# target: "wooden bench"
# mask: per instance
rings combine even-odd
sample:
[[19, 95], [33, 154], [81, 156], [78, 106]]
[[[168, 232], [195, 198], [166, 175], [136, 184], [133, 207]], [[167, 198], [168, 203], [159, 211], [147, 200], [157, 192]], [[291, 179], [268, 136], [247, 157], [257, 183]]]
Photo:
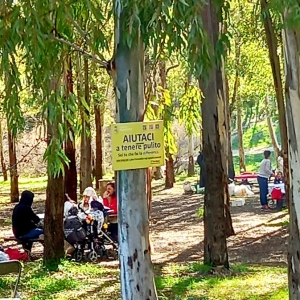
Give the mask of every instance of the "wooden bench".
[[[15, 237], [16, 236], [9, 236], [7, 237], [6, 238], [5, 236], [4, 241], [14, 241], [18, 244], [22, 244], [23, 242]], [[35, 238], [37, 239], [30, 239], [25, 241], [27, 242], [31, 242], [33, 243], [38, 242], [42, 244], [44, 244], [44, 240], [39, 238]]]

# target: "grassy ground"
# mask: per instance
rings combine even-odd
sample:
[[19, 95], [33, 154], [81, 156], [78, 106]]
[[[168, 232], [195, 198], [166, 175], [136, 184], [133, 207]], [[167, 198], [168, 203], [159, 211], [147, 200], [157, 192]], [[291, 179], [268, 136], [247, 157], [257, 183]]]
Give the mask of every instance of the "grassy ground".
[[[47, 177], [45, 176], [46, 177], [32, 178], [19, 178], [19, 191], [21, 192], [24, 190], [28, 190], [28, 189], [34, 192], [35, 193], [45, 193], [46, 188], [47, 184]], [[9, 180], [5, 182], [4, 181], [0, 181], [0, 202], [9, 202], [10, 200], [9, 193], [10, 195], [10, 182]]]
[[[251, 149], [255, 148], [268, 147], [272, 146], [272, 142], [270, 138], [269, 130], [268, 127], [266, 119], [265, 121], [259, 122], [245, 129], [244, 128], [243, 137], [243, 141], [245, 149]], [[236, 135], [233, 139], [232, 144], [232, 149], [237, 150], [238, 150], [238, 138]], [[277, 139], [280, 144], [280, 136], [279, 127], [277, 124], [275, 127], [275, 131], [277, 138]]]
[[[159, 299], [164, 300], [170, 299], [195, 300], [221, 300], [225, 299], [238, 300], [283, 300], [288, 299], [288, 292], [286, 286], [287, 275], [286, 268], [239, 265], [233, 265], [230, 272], [226, 274], [218, 275], [211, 274], [210, 267], [195, 263], [184, 265], [173, 264], [161, 267], [155, 266], [156, 276], [156, 283]], [[120, 286], [119, 281], [119, 273], [118, 269], [106, 266], [102, 267], [98, 265], [88, 264], [80, 264], [64, 261], [57, 272], [50, 272], [44, 269], [40, 262], [29, 263], [25, 264], [22, 278], [19, 290], [24, 299], [40, 300], [49, 299], [67, 300], [68, 299], [108, 299], [115, 300], [120, 299], [119, 290]], [[8, 288], [8, 283], [11, 282], [11, 278], [0, 278], [0, 286], [1, 296], [5, 295]]]
[[[231, 271], [217, 275], [212, 273], [210, 267], [197, 263], [176, 263], [162, 263], [154, 265], [158, 295], [160, 300], [279, 300], [288, 299], [286, 267], [269, 266], [245, 264], [235, 264], [231, 266]], [[106, 299], [115, 300], [120, 299], [119, 271], [117, 262], [94, 264], [63, 261], [56, 272], [46, 270], [40, 260], [35, 262], [25, 263], [19, 290], [23, 299], [41, 300], [56, 299], [60, 300], [75, 299]], [[39, 192], [45, 191], [46, 185], [46, 177], [37, 179], [20, 179], [20, 190], [29, 189]], [[8, 295], [9, 287], [12, 277], [0, 278], [0, 298]], [[288, 218], [281, 218], [257, 227], [275, 227], [288, 225]], [[182, 183], [186, 178], [184, 174], [176, 178], [176, 185], [174, 189], [182, 189]], [[163, 182], [159, 181], [155, 183], [155, 194], [163, 189]], [[0, 183], [1, 194], [3, 191], [9, 192], [9, 183]], [[197, 181], [198, 175], [187, 179], [192, 182]], [[162, 232], [164, 233], [171, 224], [165, 224]], [[171, 198], [170, 193], [162, 198]], [[181, 227], [188, 226], [184, 223], [181, 223]], [[203, 214], [203, 209], [198, 215]], [[271, 251], [268, 247], [265, 251]], [[188, 256], [185, 261], [190, 260]]]
[[[246, 167], [246, 171], [251, 172], [257, 172], [259, 169], [260, 164], [263, 158], [263, 150], [261, 153], [251, 154], [245, 155]], [[239, 173], [239, 157], [234, 155], [233, 160], [236, 172], [237, 173]], [[271, 164], [274, 169], [276, 169], [276, 163], [275, 158], [273, 153], [271, 156]]]

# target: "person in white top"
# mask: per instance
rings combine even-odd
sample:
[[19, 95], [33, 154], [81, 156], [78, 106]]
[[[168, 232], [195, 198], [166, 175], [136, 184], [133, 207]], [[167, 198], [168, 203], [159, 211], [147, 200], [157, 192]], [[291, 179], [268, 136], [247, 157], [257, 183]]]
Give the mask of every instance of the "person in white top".
[[264, 151], [264, 158], [261, 162], [257, 178], [259, 186], [260, 192], [260, 200], [262, 207], [263, 210], [267, 210], [271, 208], [268, 205], [267, 194], [268, 196], [268, 181], [270, 177], [274, 173], [271, 166], [270, 155], [271, 157], [271, 153], [269, 150], [265, 150], [267, 151]]
[[278, 171], [282, 173], [283, 175], [283, 165], [284, 163], [282, 151], [280, 151], [278, 156], [277, 161]]

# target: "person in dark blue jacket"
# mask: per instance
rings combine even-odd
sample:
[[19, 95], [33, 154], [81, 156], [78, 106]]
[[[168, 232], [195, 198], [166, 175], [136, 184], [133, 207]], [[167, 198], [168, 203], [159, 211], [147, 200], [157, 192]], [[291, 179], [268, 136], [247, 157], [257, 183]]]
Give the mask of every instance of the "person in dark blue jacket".
[[39, 238], [40, 235], [44, 233], [43, 229], [37, 228], [37, 224], [40, 222], [40, 218], [34, 213], [31, 207], [33, 202], [34, 194], [30, 191], [26, 190], [22, 192], [21, 197], [19, 203], [15, 207], [13, 211], [12, 218], [12, 227], [14, 236], [18, 239], [22, 241], [23, 247], [27, 250], [31, 251], [32, 243], [27, 243], [28, 240], [35, 239]]
[[197, 158], [197, 162], [200, 168], [200, 188], [206, 187], [205, 186], [205, 171], [204, 156], [202, 152], [199, 152], [199, 154]]

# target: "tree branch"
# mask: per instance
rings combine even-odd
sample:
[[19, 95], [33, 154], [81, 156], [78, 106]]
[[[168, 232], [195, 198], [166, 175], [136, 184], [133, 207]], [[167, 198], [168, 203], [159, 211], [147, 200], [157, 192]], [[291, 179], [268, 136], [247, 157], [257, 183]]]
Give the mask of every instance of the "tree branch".
[[53, 35], [46, 35], [47, 37], [55, 40], [65, 44], [73, 48], [77, 51], [79, 52], [86, 57], [92, 60], [96, 63], [101, 65], [102, 68], [107, 68], [108, 62], [105, 60], [103, 60], [96, 56], [86, 51], [77, 45], [60, 37], [57, 37]]
[[18, 162], [17, 160], [17, 163], [13, 165], [8, 167], [6, 170], [7, 171], [9, 171], [15, 167], [20, 163], [23, 162], [24, 159], [36, 148], [37, 148], [42, 141], [40, 141], [36, 144], [24, 155], [22, 157]]
[[[73, 18], [69, 10], [67, 8], [66, 11], [68, 17], [70, 21], [77, 30], [81, 36], [91, 48], [92, 50], [94, 47], [92, 42], [88, 36], [87, 32], [85, 32], [77, 22]], [[106, 61], [102, 54], [97, 51], [94, 50], [97, 55], [102, 61]]]
[[167, 67], [166, 73], [166, 77], [168, 73], [168, 72], [173, 69], [178, 67], [180, 65], [178, 64], [174, 65], [173, 65], [168, 68]]

